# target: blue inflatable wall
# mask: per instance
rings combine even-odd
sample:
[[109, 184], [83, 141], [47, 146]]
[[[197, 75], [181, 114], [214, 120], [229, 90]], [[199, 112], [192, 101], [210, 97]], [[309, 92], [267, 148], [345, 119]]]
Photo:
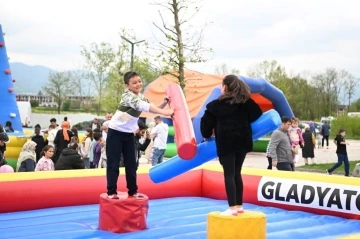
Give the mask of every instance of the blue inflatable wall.
[[282, 91], [264, 79], [260, 78], [255, 78], [257, 79], [241, 76], [238, 77], [248, 84], [251, 90], [251, 93], [256, 94], [260, 94], [265, 98], [269, 100], [273, 104], [274, 108], [279, 114], [281, 117], [284, 116], [292, 117], [294, 116], [290, 106], [285, 96]]
[[5, 46], [4, 35], [0, 24], [0, 103], [1, 107], [0, 114], [0, 123], [5, 126], [6, 121], [10, 121], [15, 131], [23, 132], [19, 110], [17, 104], [13, 81], [10, 70], [10, 67], [6, 50], [6, 44]]
[[[289, 104], [283, 92], [269, 82], [261, 78], [256, 79], [247, 77], [239, 76], [239, 78], [248, 84], [250, 88], [252, 94], [259, 94], [270, 101], [273, 105], [275, 109], [281, 117], [286, 116], [292, 117], [293, 113]], [[209, 96], [205, 103], [204, 103], [197, 116], [193, 118], [193, 123], [195, 135], [197, 143], [201, 142], [203, 139], [200, 130], [200, 126], [201, 118], [203, 115], [207, 104], [213, 100], [219, 97], [221, 93], [221, 89], [219, 85], [219, 87], [214, 88], [214, 89]]]
[[[190, 160], [182, 160], [179, 156], [175, 156], [168, 160], [151, 168], [149, 174], [151, 180], [155, 183], [159, 183], [164, 182], [184, 173], [209, 161], [217, 157], [216, 146], [215, 139], [213, 138], [203, 143], [198, 144], [198, 149], [195, 157]], [[281, 119], [277, 111], [272, 109], [266, 112], [256, 121], [252, 123], [253, 137], [254, 141], [272, 132], [279, 127], [281, 123]]]

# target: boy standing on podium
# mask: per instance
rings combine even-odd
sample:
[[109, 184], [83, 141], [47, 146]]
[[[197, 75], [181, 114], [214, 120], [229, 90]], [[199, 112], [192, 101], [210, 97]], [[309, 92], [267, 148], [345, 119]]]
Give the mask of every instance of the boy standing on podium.
[[109, 198], [114, 199], [118, 199], [117, 192], [117, 182], [119, 174], [119, 170], [121, 155], [123, 155], [126, 175], [126, 182], [129, 196], [138, 197], [137, 193], [138, 187], [136, 182], [137, 178], [136, 169], [137, 171], [137, 161], [135, 153], [135, 138], [134, 133], [138, 128], [138, 120], [142, 111], [169, 116], [173, 115], [174, 111], [171, 109], [167, 110], [163, 109], [168, 102], [167, 97], [162, 104], [158, 107], [150, 103], [141, 92], [142, 88], [142, 81], [139, 75], [135, 72], [129, 71], [124, 76], [124, 82], [127, 88], [123, 94], [118, 108], [116, 112], [109, 123], [106, 146], [107, 164], [106, 177], [107, 175], [107, 193]]

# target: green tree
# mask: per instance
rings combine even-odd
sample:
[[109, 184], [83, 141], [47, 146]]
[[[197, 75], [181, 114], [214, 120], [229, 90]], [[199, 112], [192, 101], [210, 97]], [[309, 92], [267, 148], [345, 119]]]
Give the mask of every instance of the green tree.
[[[121, 99], [121, 96], [125, 88], [124, 84], [123, 79], [125, 73], [130, 70], [130, 54], [131, 54], [128, 42], [125, 41], [122, 37], [132, 40], [136, 39], [135, 33], [131, 30], [126, 29], [122, 29], [120, 33], [120, 40], [119, 44], [116, 49], [115, 55], [115, 59], [114, 63], [111, 68], [107, 79], [106, 80], [107, 84], [107, 88], [104, 94], [104, 101], [103, 105], [106, 111], [115, 111]], [[142, 58], [138, 56], [134, 56], [134, 70], [141, 76], [143, 83], [144, 87], [151, 82], [157, 78], [161, 73], [161, 72], [158, 68], [154, 68], [151, 62], [154, 61], [150, 57], [146, 51], [141, 54]]]
[[348, 102], [348, 112], [351, 104], [351, 101], [356, 91], [356, 87], [358, 86], [360, 79], [355, 77], [350, 73], [346, 73], [345, 75], [344, 90], [344, 94]]
[[339, 97], [341, 89], [344, 83], [342, 78], [337, 70], [333, 68], [328, 68], [322, 73], [320, 73], [313, 76], [312, 83], [317, 90], [318, 94], [318, 99], [317, 99], [320, 104], [320, 108], [322, 108], [322, 116], [330, 116], [336, 113], [339, 102]]
[[37, 100], [30, 100], [30, 102], [31, 108], [35, 108], [39, 106], [39, 101]]
[[225, 63], [222, 64], [215, 67], [215, 73], [221, 75], [227, 75], [229, 74], [240, 75], [240, 70], [233, 68], [229, 70], [228, 65]]
[[49, 75], [48, 83], [43, 88], [44, 91], [49, 95], [54, 98], [54, 99], [57, 104], [57, 109], [59, 115], [61, 111], [61, 107], [65, 99], [74, 92], [73, 82], [71, 72], [50, 72]]
[[261, 77], [271, 82], [277, 81], [288, 76], [286, 76], [285, 68], [280, 65], [276, 60], [266, 61], [267, 60], [264, 61], [256, 64], [252, 66], [247, 70], [247, 76], [256, 78]]
[[[155, 2], [155, 5], [160, 6], [162, 9], [158, 11], [160, 18], [160, 23], [153, 23], [156, 28], [162, 33], [165, 39], [158, 39], [160, 53], [158, 57], [169, 64], [171, 68], [175, 69], [175, 72], [168, 72], [177, 78], [182, 89], [184, 90], [186, 85], [185, 78], [185, 63], [196, 63], [205, 62], [204, 53], [210, 50], [202, 46], [204, 36], [203, 32], [206, 27], [195, 27], [190, 23], [194, 16], [199, 12], [200, 8], [197, 1], [185, 0], [168, 0], [164, 2]], [[166, 19], [165, 14], [170, 14]]]
[[94, 85], [95, 89], [97, 93], [98, 108], [97, 112], [98, 116], [102, 107], [102, 102], [105, 90], [107, 86], [108, 81], [111, 68], [116, 56], [116, 54], [113, 48], [109, 43], [101, 42], [100, 44], [92, 43], [89, 48], [82, 46], [81, 53], [85, 60], [85, 69], [87, 69], [88, 75], [88, 79], [90, 79]]
[[65, 100], [67, 101], [63, 102], [62, 107], [62, 111], [69, 111], [71, 107], [71, 101], [69, 100]]

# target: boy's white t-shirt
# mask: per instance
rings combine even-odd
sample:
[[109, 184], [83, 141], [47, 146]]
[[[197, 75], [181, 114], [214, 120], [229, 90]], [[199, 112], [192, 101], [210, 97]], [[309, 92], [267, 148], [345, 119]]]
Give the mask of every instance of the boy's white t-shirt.
[[138, 128], [138, 119], [142, 111], [149, 112], [150, 104], [148, 100], [141, 93], [135, 94], [127, 89], [123, 94], [117, 111], [109, 122], [109, 128], [122, 132], [130, 133], [134, 133]]
[[155, 136], [154, 141], [153, 147], [155, 148], [162, 149], [166, 149], [167, 144], [168, 132], [168, 125], [162, 122], [161, 122], [152, 129], [151, 134]]

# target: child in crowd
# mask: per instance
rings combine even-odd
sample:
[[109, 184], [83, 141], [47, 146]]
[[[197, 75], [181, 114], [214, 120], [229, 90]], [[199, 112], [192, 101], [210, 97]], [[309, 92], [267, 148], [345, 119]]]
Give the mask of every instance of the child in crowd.
[[93, 132], [91, 128], [87, 128], [85, 131], [85, 137], [83, 140], [80, 151], [81, 151], [81, 156], [83, 157], [84, 165], [85, 163], [85, 168], [88, 169], [90, 168], [90, 164], [89, 153], [93, 139]]
[[304, 140], [302, 136], [302, 130], [298, 127], [299, 123], [299, 119], [294, 117], [293, 117], [291, 121], [291, 127], [289, 130], [289, 135], [292, 148], [293, 156], [293, 163], [296, 164], [299, 160], [299, 148], [304, 146]]
[[124, 158], [127, 185], [129, 197], [130, 196], [138, 197], [137, 190], [138, 190], [136, 173], [137, 165], [135, 151], [135, 138], [134, 133], [138, 128], [138, 120], [142, 111], [169, 116], [173, 115], [174, 111], [172, 109], [168, 110], [163, 109], [169, 101], [166, 97], [163, 104], [157, 107], [149, 102], [141, 92], [143, 84], [139, 75], [135, 72], [127, 72], [124, 76], [124, 81], [126, 88], [122, 96], [118, 109], [110, 121], [106, 142], [107, 162], [107, 193], [109, 198], [118, 199], [117, 192], [117, 184], [119, 173], [119, 165], [122, 154]]
[[329, 175], [331, 175], [334, 170], [341, 166], [344, 161], [345, 171], [345, 176], [349, 176], [350, 172], [349, 160], [348, 158], [346, 145], [350, 145], [346, 143], [345, 138], [346, 133], [344, 129], [340, 129], [339, 132], [339, 134], [335, 137], [334, 142], [337, 146], [336, 155], [337, 153], [338, 158], [338, 162], [334, 164], [331, 168], [326, 170]]
[[271, 142], [269, 139], [269, 142], [267, 146], [266, 152], [266, 156], [268, 160], [268, 165], [267, 169], [272, 170], [272, 159], [269, 152], [269, 147]]
[[[153, 150], [154, 138], [153, 138], [145, 151], [145, 156], [147, 160], [147, 163], [150, 164], [152, 163]], [[151, 132], [152, 130], [156, 125], [154, 121], [153, 121], [149, 123], [149, 127], [148, 131]]]
[[41, 157], [41, 153], [43, 149], [45, 146], [45, 140], [43, 136], [42, 136], [40, 131], [41, 131], [40, 125], [38, 125], [35, 127], [34, 134], [31, 140], [35, 142], [36, 144], [36, 150], [35, 148], [36, 155], [36, 159], [37, 163], [39, 161]]
[[49, 126], [47, 139], [48, 145], [49, 145], [54, 147], [54, 143], [55, 137], [57, 133], [58, 130], [57, 130], [55, 125], [52, 124], [50, 125]]
[[317, 146], [318, 149], [322, 147], [322, 141], [323, 137], [321, 132], [320, 131], [317, 135], [317, 144], [318, 148]]
[[96, 142], [94, 146], [93, 153], [94, 154], [93, 163], [94, 168], [98, 168], [99, 162], [100, 162], [101, 154], [101, 148], [103, 147], [102, 138], [102, 134], [100, 133], [94, 133], [94, 139]]
[[54, 147], [49, 145], [48, 145], [44, 147], [41, 153], [42, 158], [39, 160], [36, 166], [35, 171], [54, 171], [55, 169], [54, 164], [51, 158], [53, 157], [54, 153]]
[[108, 131], [109, 120], [108, 120], [104, 122], [102, 126], [102, 143], [101, 154], [100, 161], [98, 167], [99, 168], [106, 168], [107, 163], [106, 148], [106, 139]]
[[[93, 165], [94, 157], [94, 149], [96, 142], [97, 141], [93, 138], [92, 137], [92, 141], [90, 145], [89, 154], [88, 153], [90, 164], [90, 168], [94, 168], [94, 163]], [[100, 129], [97, 128], [93, 130], [93, 137], [95, 133], [101, 133]]]
[[[1, 155], [0, 160], [0, 166], [1, 166], [7, 163], [5, 159], [6, 145], [7, 142], [9, 142], [9, 138], [6, 132], [4, 130], [3, 132], [0, 132], [0, 151]], [[0, 131], [1, 131], [1, 127], [0, 126]]]
[[79, 151], [79, 145], [75, 142], [71, 142], [68, 146], [68, 148], [64, 149], [61, 154], [55, 165], [55, 170], [67, 170], [80, 169], [84, 169], [85, 167], [84, 163], [78, 151]]

